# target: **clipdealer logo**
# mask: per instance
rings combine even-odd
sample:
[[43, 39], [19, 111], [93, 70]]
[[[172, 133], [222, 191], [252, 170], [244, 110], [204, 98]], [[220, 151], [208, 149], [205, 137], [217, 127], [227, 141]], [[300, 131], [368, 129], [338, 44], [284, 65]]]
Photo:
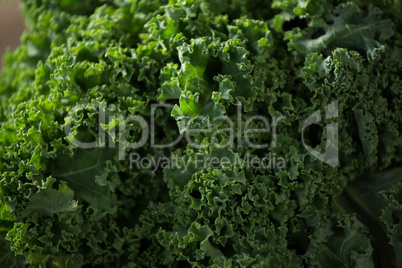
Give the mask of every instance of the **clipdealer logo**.
[[[140, 116], [136, 115], [131, 115], [127, 117], [118, 114], [113, 105], [107, 107], [106, 103], [101, 103], [97, 105], [91, 104], [81, 104], [74, 107], [69, 111], [64, 128], [67, 139], [73, 146], [84, 149], [109, 147], [114, 148], [118, 147], [118, 157], [120, 161], [126, 160], [127, 151], [134, 150], [143, 147], [146, 143], [152, 148], [157, 149], [172, 148], [178, 144], [182, 139], [186, 139], [186, 142], [190, 147], [198, 149], [205, 145], [200, 144], [193, 140], [193, 134], [202, 133], [210, 133], [210, 138], [209, 143], [218, 148], [229, 148], [247, 146], [253, 149], [266, 149], [277, 146], [277, 129], [280, 122], [286, 119], [286, 116], [272, 117], [270, 121], [266, 117], [257, 115], [249, 118], [244, 122], [240, 104], [237, 108], [236, 120], [226, 116], [220, 116], [210, 119], [199, 115], [180, 124], [186, 126], [184, 131], [182, 131], [175, 140], [167, 144], [157, 144], [155, 140], [156, 132], [155, 122], [156, 118], [155, 113], [156, 109], [165, 108], [173, 108], [173, 105], [165, 104], [152, 104], [150, 119], [147, 120]], [[331, 166], [335, 167], [339, 164], [338, 141], [338, 123], [330, 123], [325, 126], [326, 136], [325, 152], [307, 145], [305, 134], [307, 127], [322, 121], [321, 111], [316, 111], [305, 120], [302, 126], [302, 130], [301, 137], [304, 148], [315, 158]], [[72, 119], [85, 112], [91, 112], [98, 115], [98, 128], [97, 139], [90, 142], [85, 142], [78, 139], [78, 127], [80, 120]], [[129, 142], [127, 134], [130, 131], [126, 131], [129, 125], [133, 123], [140, 127], [141, 136], [136, 142]], [[329, 120], [338, 117], [338, 100], [325, 107], [325, 120]], [[271, 133], [271, 143], [256, 144], [250, 137], [254, 133]], [[141, 161], [144, 163], [151, 163], [144, 166], [159, 166], [161, 159], [139, 159], [139, 155], [135, 153], [135, 161]], [[227, 143], [222, 144], [216, 144], [216, 138], [221, 132], [226, 132], [228, 137]], [[201, 128], [192, 128], [195, 119], [205, 123], [205, 127]], [[215, 129], [211, 126], [218, 122], [226, 122], [226, 127], [222, 129]], [[252, 128], [253, 123], [258, 122], [264, 126], [260, 128]], [[284, 157], [274, 156], [281, 162], [285, 161]], [[130, 154], [130, 166], [133, 161], [133, 156]], [[272, 158], [272, 152], [267, 152], [267, 154]], [[260, 163], [264, 163], [264, 159], [259, 159]], [[285, 167], [284, 163], [280, 168]], [[169, 166], [168, 163], [163, 166]]]

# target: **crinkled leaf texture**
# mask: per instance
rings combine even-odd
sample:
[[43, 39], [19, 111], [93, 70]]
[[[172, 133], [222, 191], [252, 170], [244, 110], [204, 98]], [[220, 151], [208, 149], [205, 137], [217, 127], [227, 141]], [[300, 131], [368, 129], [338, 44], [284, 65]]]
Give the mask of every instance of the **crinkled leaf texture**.
[[[0, 81], [0, 267], [253, 267], [393, 267], [402, 265], [401, 199], [402, 121], [402, 1], [380, 0], [359, 1], [301, 0], [116, 0], [112, 1], [44, 0], [23, 0], [22, 5], [27, 23], [21, 47], [5, 56]], [[319, 116], [321, 120], [303, 129], [303, 124], [313, 114], [315, 119], [333, 103], [338, 105], [337, 117]], [[279, 157], [270, 168], [249, 164], [247, 159]], [[244, 125], [254, 130], [267, 126], [255, 116], [262, 116], [270, 122], [270, 132], [254, 132], [245, 137]], [[328, 160], [338, 166], [329, 165], [314, 157], [327, 150], [335, 150], [339, 153]], [[155, 132], [148, 132], [148, 142], [136, 147], [147, 131], [138, 118], [153, 126]], [[169, 166], [156, 166], [140, 158], [171, 162]], [[187, 136], [170, 147], [156, 146], [171, 143], [182, 135]], [[261, 149], [247, 145], [247, 141], [267, 146]], [[338, 133], [332, 128], [325, 128], [329, 124], [337, 124]], [[315, 156], [306, 151], [306, 146], [315, 149]], [[210, 160], [215, 158], [227, 160], [217, 164]], [[326, 142], [337, 137], [339, 143]]]

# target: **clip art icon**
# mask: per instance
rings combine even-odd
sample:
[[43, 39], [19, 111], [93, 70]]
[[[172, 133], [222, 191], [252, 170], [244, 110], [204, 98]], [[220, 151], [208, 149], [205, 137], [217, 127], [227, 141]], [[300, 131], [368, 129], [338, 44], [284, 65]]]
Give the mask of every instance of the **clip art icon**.
[[[304, 138], [304, 132], [305, 128], [309, 126], [322, 120], [321, 115], [321, 111], [317, 111], [307, 118], [307, 120], [303, 123], [302, 134], [302, 141], [304, 146], [309, 153], [319, 160], [329, 165], [334, 167], [338, 166], [339, 162], [339, 158], [338, 145], [339, 142], [338, 137], [338, 123], [334, 123], [328, 124], [325, 128], [327, 137], [325, 149], [326, 149], [325, 153], [322, 153], [319, 151], [306, 144]], [[325, 107], [325, 119], [335, 118], [338, 117], [338, 100]]]

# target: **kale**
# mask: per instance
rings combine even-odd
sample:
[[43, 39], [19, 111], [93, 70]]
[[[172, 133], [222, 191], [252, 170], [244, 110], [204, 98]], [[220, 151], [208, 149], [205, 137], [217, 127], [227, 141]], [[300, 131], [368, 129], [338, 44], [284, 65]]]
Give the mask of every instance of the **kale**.
[[394, 267], [402, 265], [402, 75], [402, 2], [398, 0], [345, 1], [315, 0], [102, 0], [22, 0], [26, 28], [20, 48], [6, 54], [0, 77], [0, 267], [361, 267]]

